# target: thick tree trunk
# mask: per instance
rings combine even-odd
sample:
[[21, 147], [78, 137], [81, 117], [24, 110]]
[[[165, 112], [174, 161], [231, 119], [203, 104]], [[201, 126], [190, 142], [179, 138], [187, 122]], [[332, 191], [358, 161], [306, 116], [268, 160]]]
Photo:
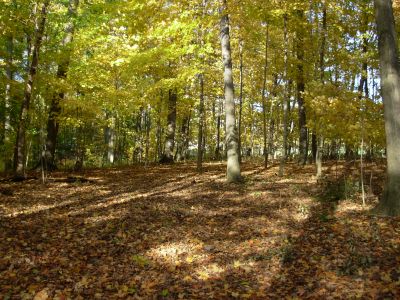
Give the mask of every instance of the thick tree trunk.
[[238, 149], [238, 138], [235, 121], [234, 85], [233, 82], [232, 67], [231, 52], [229, 26], [229, 17], [227, 11], [227, 1], [223, 0], [223, 5], [221, 9], [222, 16], [220, 24], [221, 30], [220, 38], [222, 51], [224, 70], [224, 87], [225, 93], [226, 135], [227, 159], [227, 172], [226, 176], [228, 182], [237, 182], [241, 181], [240, 166], [238, 156], [239, 156]]
[[383, 197], [377, 208], [378, 212], [384, 215], [392, 215], [390, 216], [400, 215], [400, 118], [400, 69], [398, 52], [397, 37], [391, 0], [374, 0], [375, 4], [375, 12], [378, 34], [378, 44], [380, 60], [381, 79], [384, 108], [387, 150], [387, 180]]
[[164, 152], [161, 158], [160, 163], [174, 163], [174, 157], [173, 153], [175, 144], [175, 140], [176, 118], [176, 113], [177, 95], [176, 91], [170, 90], [169, 89], [168, 105], [167, 128], [166, 137], [164, 147]]
[[[47, 170], [52, 170], [56, 169], [55, 158], [56, 145], [59, 128], [58, 117], [61, 111], [60, 102], [65, 98], [65, 94], [62, 90], [61, 92], [55, 92], [52, 98], [50, 106], [47, 124], [47, 129], [46, 146], [44, 154], [41, 159], [42, 159]], [[74, 20], [79, 2], [79, 0], [69, 0], [68, 7], [68, 14], [69, 20], [65, 29], [65, 36], [62, 42], [63, 47], [67, 49], [64, 54], [63, 59], [58, 66], [57, 75], [57, 79], [61, 80], [65, 80], [67, 76], [67, 73], [70, 61], [70, 51], [69, 47], [73, 40], [74, 30]]]
[[16, 177], [25, 177], [25, 167], [26, 129], [28, 122], [31, 98], [33, 85], [36, 74], [39, 61], [39, 54], [46, 23], [47, 13], [47, 8], [49, 4], [49, 0], [46, 0], [43, 4], [40, 17], [40, 20], [37, 27], [35, 31], [35, 39], [33, 47], [32, 56], [32, 61], [30, 65], [28, 75], [25, 84], [24, 96], [19, 118], [15, 149], [14, 158], [14, 169]]

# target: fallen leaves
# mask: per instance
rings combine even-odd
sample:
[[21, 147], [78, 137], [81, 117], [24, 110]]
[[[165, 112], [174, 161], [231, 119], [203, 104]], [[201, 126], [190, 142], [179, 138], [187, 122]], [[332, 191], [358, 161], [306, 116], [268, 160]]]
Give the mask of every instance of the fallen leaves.
[[322, 189], [315, 180], [311, 180], [313, 168], [298, 169], [289, 165], [290, 178], [281, 179], [271, 176], [277, 169], [272, 168], [267, 172], [253, 165], [243, 165], [247, 182], [240, 186], [225, 185], [223, 181], [224, 165], [210, 164], [202, 175], [196, 174], [194, 165], [184, 165], [112, 170], [92, 170], [84, 178], [96, 178], [95, 182], [78, 184], [53, 181], [44, 187], [37, 182], [11, 183], [4, 188], [12, 190], [12, 195], [0, 195], [0, 253], [4, 254], [0, 259], [0, 298], [36, 299], [150, 299], [202, 299], [331, 298], [400, 298], [400, 240], [399, 219], [383, 219], [369, 216], [359, 203], [350, 200], [341, 202], [334, 206], [313, 200]]

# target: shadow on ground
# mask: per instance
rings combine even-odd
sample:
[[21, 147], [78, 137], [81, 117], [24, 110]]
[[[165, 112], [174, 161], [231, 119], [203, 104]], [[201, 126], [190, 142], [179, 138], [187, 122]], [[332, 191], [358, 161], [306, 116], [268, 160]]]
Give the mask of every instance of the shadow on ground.
[[[31, 299], [37, 294], [57, 299], [80, 298], [117, 299], [226, 299], [239, 298], [262, 299], [281, 299], [287, 297], [314, 298], [395, 298], [399, 296], [399, 242], [398, 220], [370, 218], [357, 202], [348, 200], [340, 204], [327, 201], [316, 201], [317, 195], [323, 194], [324, 185], [319, 184], [312, 176], [313, 168], [289, 165], [287, 178], [276, 177], [277, 165], [265, 171], [257, 165], [247, 164], [242, 168], [247, 180], [242, 185], [228, 185], [224, 183], [224, 166], [220, 164], [206, 164], [203, 174], [197, 174], [192, 163], [173, 166], [145, 167], [89, 171], [86, 175], [93, 183], [63, 183], [50, 181], [45, 185], [35, 182], [10, 184], [6, 187], [13, 190], [13, 196], [1, 196], [0, 201], [0, 258], [0, 294], [2, 298]], [[55, 173], [55, 179], [66, 175], [61, 173]]]

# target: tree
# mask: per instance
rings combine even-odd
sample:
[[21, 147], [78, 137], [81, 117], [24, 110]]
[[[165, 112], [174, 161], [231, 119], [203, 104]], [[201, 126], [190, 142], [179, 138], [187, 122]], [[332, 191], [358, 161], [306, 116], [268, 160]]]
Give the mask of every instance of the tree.
[[168, 111], [167, 124], [166, 137], [164, 147], [164, 152], [162, 157], [160, 161], [162, 163], [174, 163], [174, 156], [173, 154], [175, 143], [176, 116], [177, 114], [176, 108], [177, 102], [177, 95], [176, 91], [171, 89], [168, 96]]
[[[49, 112], [47, 125], [46, 147], [41, 158], [45, 166], [46, 170], [54, 170], [56, 167], [54, 160], [57, 139], [59, 128], [59, 123], [58, 118], [61, 110], [60, 103], [65, 98], [65, 93], [62, 91], [56, 91], [52, 97]], [[65, 35], [62, 44], [63, 48], [66, 49], [62, 56], [62, 61], [58, 64], [57, 77], [60, 80], [65, 80], [67, 76], [67, 73], [70, 62], [71, 49], [70, 48], [73, 38], [75, 28], [74, 25], [74, 19], [79, 4], [79, 0], [69, 0], [68, 5], [68, 22], [65, 28]]]
[[34, 80], [36, 75], [39, 62], [39, 54], [46, 23], [47, 13], [47, 8], [49, 4], [49, 0], [46, 0], [42, 6], [40, 17], [35, 33], [35, 39], [32, 52], [32, 60], [29, 68], [29, 72], [25, 84], [24, 97], [20, 113], [17, 133], [14, 157], [14, 169], [16, 177], [25, 177], [25, 165], [26, 129], [28, 121], [30, 105]]
[[220, 37], [223, 61], [224, 69], [224, 85], [225, 99], [226, 131], [227, 164], [227, 172], [226, 174], [227, 182], [235, 183], [241, 181], [238, 147], [238, 137], [235, 120], [234, 86], [233, 80], [232, 69], [231, 48], [230, 44], [229, 21], [229, 16], [227, 12], [227, 1], [223, 0], [223, 4], [220, 10], [222, 14], [220, 24], [221, 32]]
[[375, 0], [375, 13], [378, 35], [378, 43], [380, 63], [382, 94], [384, 105], [384, 109], [387, 149], [387, 180], [383, 197], [377, 208], [377, 212], [384, 215], [395, 216], [400, 215], [400, 118], [400, 69], [398, 52], [397, 37], [393, 13], [392, 0]]

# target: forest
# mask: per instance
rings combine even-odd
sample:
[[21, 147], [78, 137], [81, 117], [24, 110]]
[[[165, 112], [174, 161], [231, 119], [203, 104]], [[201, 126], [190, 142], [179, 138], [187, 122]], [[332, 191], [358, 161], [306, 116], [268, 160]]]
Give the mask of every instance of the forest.
[[398, 47], [400, 24], [400, 1], [393, 0], [189, 0], [1, 0], [0, 9], [0, 299], [400, 299], [400, 64]]

